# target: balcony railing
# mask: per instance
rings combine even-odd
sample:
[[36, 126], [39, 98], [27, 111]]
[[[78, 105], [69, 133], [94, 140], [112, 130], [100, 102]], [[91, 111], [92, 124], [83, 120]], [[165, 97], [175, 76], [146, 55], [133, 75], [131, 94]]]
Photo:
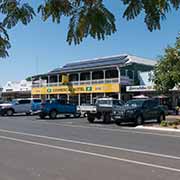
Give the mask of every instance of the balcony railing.
[[[79, 81], [73, 81], [69, 83], [72, 85], [87, 85], [102, 84], [112, 84], [119, 83], [119, 79], [117, 78], [113, 78], [111, 79], [103, 79], [95, 80], [89, 81], [91, 80]], [[35, 83], [35, 81], [32, 86], [35, 87], [46, 87], [59, 86], [63, 86], [63, 84], [61, 83], [56, 82], [54, 83], [39, 82]], [[123, 76], [121, 76], [121, 80], [120, 84], [125, 85], [131, 85], [133, 84], [133, 80], [129, 79], [129, 77]]]

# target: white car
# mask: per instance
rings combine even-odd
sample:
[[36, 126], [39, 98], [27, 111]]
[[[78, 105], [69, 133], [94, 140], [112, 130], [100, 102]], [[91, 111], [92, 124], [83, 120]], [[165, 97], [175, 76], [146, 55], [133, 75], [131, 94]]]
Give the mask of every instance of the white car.
[[11, 116], [15, 113], [26, 113], [26, 115], [30, 115], [32, 113], [32, 109], [34, 105], [35, 104], [39, 103], [40, 105], [41, 101], [40, 99], [18, 99], [16, 100], [11, 101], [13, 102], [8, 103], [0, 104], [0, 114], [3, 115]]

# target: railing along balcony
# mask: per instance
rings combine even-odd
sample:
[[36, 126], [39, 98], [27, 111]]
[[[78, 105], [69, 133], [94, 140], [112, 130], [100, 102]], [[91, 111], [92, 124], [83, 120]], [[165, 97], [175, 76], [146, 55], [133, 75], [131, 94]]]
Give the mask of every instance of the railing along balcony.
[[[75, 85], [87, 85], [102, 84], [112, 84], [119, 83], [119, 79], [117, 78], [113, 78], [111, 79], [103, 79], [95, 80], [89, 81], [91, 80], [79, 81], [71, 81], [70, 84]], [[46, 87], [59, 86], [63, 86], [63, 84], [61, 83], [56, 82], [54, 83], [48, 83], [42, 82], [44, 83], [35, 83], [31, 86], [34, 87]], [[121, 80], [120, 84], [127, 85], [131, 85], [133, 84], [133, 80], [129, 79], [129, 77], [123, 76], [121, 76]]]

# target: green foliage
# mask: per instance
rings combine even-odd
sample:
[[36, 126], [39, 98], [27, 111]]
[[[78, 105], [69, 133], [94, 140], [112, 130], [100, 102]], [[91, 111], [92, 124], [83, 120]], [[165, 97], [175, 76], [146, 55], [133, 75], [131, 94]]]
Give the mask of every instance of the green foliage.
[[0, 57], [3, 57], [4, 58], [8, 56], [7, 48], [8, 50], [10, 47], [9, 39], [8, 35], [6, 31], [2, 25], [1, 23], [0, 25]]
[[[42, 0], [38, 8], [38, 13], [42, 15], [42, 20], [45, 21], [51, 18], [54, 23], [60, 23], [62, 16], [69, 18], [69, 28], [67, 34], [67, 41], [69, 44], [73, 43], [78, 44], [82, 42], [84, 38], [90, 36], [95, 39], [102, 40], [116, 32], [115, 18], [113, 14], [105, 5], [103, 0]], [[125, 5], [125, 10], [123, 16], [125, 18], [128, 20], [132, 20], [142, 13], [145, 15], [144, 20], [149, 30], [152, 31], [160, 28], [161, 20], [164, 20], [166, 18], [166, 14], [172, 9], [178, 10], [180, 5], [180, 0], [119, 0]], [[30, 3], [26, 3], [20, 0], [0, 0], [0, 12], [2, 16], [1, 23], [2, 27], [6, 29], [14, 28], [19, 22], [26, 25], [32, 21], [35, 16], [35, 12]], [[0, 57], [4, 57], [8, 56], [7, 51], [10, 46], [8, 37], [3, 38], [3, 42], [0, 42]], [[121, 5], [121, 3], [118, 4]]]
[[161, 57], [160, 60], [156, 66], [154, 71], [154, 75], [153, 80], [155, 84], [156, 89], [165, 93], [172, 89], [176, 86], [177, 87], [179, 87], [180, 83], [180, 38], [177, 38], [177, 40], [173, 48], [169, 46], [165, 49], [165, 52], [164, 56]]
[[160, 126], [165, 127], [169, 126], [168, 125], [168, 122], [166, 121], [161, 121]]
[[31, 81], [32, 80], [31, 77], [27, 77], [26, 80], [27, 81]]
[[161, 121], [161, 122], [160, 126], [165, 127], [171, 127], [175, 129], [177, 129], [180, 124], [180, 121], [178, 120], [174, 120], [176, 121]]

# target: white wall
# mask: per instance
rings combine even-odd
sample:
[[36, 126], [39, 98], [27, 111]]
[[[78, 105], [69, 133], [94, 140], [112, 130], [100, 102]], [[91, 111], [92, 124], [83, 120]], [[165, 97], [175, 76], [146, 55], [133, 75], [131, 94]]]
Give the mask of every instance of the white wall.
[[3, 92], [20, 92], [31, 91], [32, 87], [32, 82], [30, 81], [23, 80], [19, 81], [8, 81], [4, 87], [3, 88]]
[[140, 82], [140, 85], [143, 85], [152, 86], [153, 84], [152, 80], [150, 80], [153, 75], [153, 71], [150, 71], [146, 72], [139, 72], [138, 74]]

